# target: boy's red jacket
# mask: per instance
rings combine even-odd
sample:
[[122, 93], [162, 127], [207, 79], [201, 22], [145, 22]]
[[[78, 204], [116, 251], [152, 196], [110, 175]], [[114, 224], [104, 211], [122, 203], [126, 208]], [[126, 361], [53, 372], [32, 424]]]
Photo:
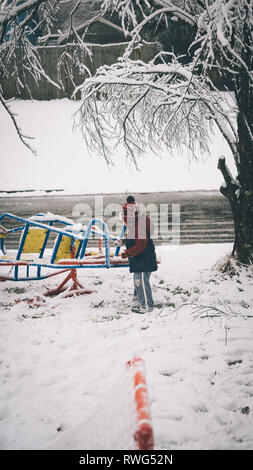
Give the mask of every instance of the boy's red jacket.
[[154, 230], [153, 224], [148, 216], [141, 216], [135, 215], [135, 216], [129, 225], [127, 229], [127, 240], [134, 240], [134, 245], [127, 249], [127, 255], [130, 257], [134, 257], [139, 255], [143, 253], [146, 249], [151, 235], [153, 234]]

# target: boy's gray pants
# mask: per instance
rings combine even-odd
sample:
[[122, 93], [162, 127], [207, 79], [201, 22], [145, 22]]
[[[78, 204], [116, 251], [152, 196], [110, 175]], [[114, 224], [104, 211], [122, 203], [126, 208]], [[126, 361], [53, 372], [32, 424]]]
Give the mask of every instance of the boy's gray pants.
[[134, 275], [134, 297], [139, 303], [142, 308], [153, 308], [154, 306], [154, 301], [153, 301], [151, 288], [149, 280], [151, 275], [151, 272], [135, 272]]

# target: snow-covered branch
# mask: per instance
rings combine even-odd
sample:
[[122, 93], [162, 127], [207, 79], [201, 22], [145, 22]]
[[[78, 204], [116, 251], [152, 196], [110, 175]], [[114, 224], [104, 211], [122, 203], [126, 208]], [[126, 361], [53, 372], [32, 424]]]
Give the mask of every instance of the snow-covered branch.
[[138, 61], [119, 62], [110, 67], [103, 67], [99, 69], [95, 77], [86, 80], [82, 88], [82, 100], [80, 109], [77, 115], [77, 123], [81, 126], [84, 137], [89, 146], [98, 151], [103, 150], [108, 159], [112, 149], [110, 143], [114, 135], [114, 144], [124, 143], [127, 150], [127, 155], [132, 157], [135, 162], [137, 154], [145, 151], [148, 146], [155, 152], [163, 147], [173, 152], [175, 148], [194, 157], [199, 149], [203, 152], [208, 151], [211, 120], [215, 121], [220, 127], [232, 146], [236, 145], [233, 124], [230, 120], [227, 111], [222, 106], [222, 102], [199, 79], [193, 72], [191, 65], [183, 67], [175, 58], [169, 63], [156, 64], [152, 61], [148, 64]]
[[[17, 91], [21, 89], [26, 90], [27, 94], [32, 98], [30, 87], [31, 78], [38, 86], [41, 76], [56, 87], [61, 88], [59, 84], [49, 76], [50, 74], [45, 71], [42, 65], [36, 44], [42, 34], [42, 25], [45, 29], [49, 30], [51, 26], [53, 16], [56, 11], [59, 0], [27, 0], [23, 1], [17, 0], [3, 0], [0, 4], [0, 75], [2, 81], [7, 81], [10, 77], [15, 80]], [[22, 142], [35, 154], [35, 150], [31, 147], [18, 125], [16, 118], [3, 94], [1, 92], [0, 102], [7, 112], [13, 123]]]
[[253, 18], [253, 0], [242, 0], [239, 2], [236, 0], [216, 0], [210, 3], [198, 18], [198, 30], [194, 44], [200, 44], [202, 47], [202, 58], [203, 67], [207, 69], [213, 66], [218, 66], [221, 71], [227, 69], [236, 74], [242, 67], [249, 75], [249, 79], [253, 82], [252, 72], [249, 68], [243, 57], [249, 46], [245, 41], [245, 26], [251, 33], [251, 46], [252, 44]]
[[194, 27], [196, 26], [196, 21], [195, 16], [182, 4], [180, 7], [180, 2], [171, 1], [161, 2], [146, 0], [104, 0], [102, 7], [102, 10], [104, 14], [109, 11], [117, 13], [121, 19], [121, 24], [126, 37], [130, 35], [132, 38], [125, 52], [124, 58], [129, 57], [133, 48], [135, 47], [136, 43], [142, 40], [142, 31], [148, 26], [150, 27], [153, 21], [157, 24], [163, 19], [174, 16], [181, 19]]
[[0, 94], [0, 101], [7, 113], [10, 117], [12, 121], [18, 135], [22, 143], [36, 156], [36, 150], [29, 144], [28, 140], [31, 139], [33, 137], [25, 136], [22, 131], [19, 127], [17, 122], [15, 114], [13, 113], [9, 104], [7, 100], [4, 99], [1, 93]]
[[28, 12], [33, 9], [38, 7], [39, 5], [48, 1], [49, 0], [28, 0], [21, 3], [20, 2], [20, 1], [15, 0], [13, 1], [8, 3], [6, 7], [6, 9], [2, 8], [0, 8], [0, 25], [4, 23], [4, 22], [8, 22], [25, 12]]
[[[242, 112], [242, 105], [238, 97], [242, 86], [241, 79], [243, 73], [251, 89], [253, 80], [252, 69], [253, 0], [214, 0], [210, 1], [196, 0], [104, 0], [102, 7], [104, 16], [110, 12], [118, 15], [125, 33], [131, 33], [131, 39], [122, 58], [114, 65], [100, 68], [94, 78], [87, 79], [82, 87], [82, 101], [78, 118], [84, 137], [89, 145], [98, 151], [102, 149], [109, 159], [112, 137], [114, 144], [124, 143], [128, 153], [136, 162], [136, 155], [149, 147], [156, 152], [162, 145], [171, 150], [177, 148], [195, 155], [198, 147], [203, 151], [207, 151], [210, 125], [215, 122], [229, 145], [234, 156], [237, 166], [239, 165], [237, 116], [240, 112], [244, 119], [249, 137], [253, 135], [252, 125], [249, 115]], [[176, 18], [192, 29], [194, 36], [188, 50], [187, 66], [183, 57], [175, 57], [172, 52], [162, 51], [148, 64], [131, 60], [131, 52], [145, 37], [145, 31], [160, 24], [167, 25]], [[213, 79], [214, 73], [220, 82], [218, 88]], [[225, 91], [230, 93], [229, 103], [224, 97]]]

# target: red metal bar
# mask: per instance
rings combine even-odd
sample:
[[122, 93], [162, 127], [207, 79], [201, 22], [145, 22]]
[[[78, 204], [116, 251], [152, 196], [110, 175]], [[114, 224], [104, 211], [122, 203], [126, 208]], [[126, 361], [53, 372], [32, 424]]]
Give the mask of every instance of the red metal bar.
[[5, 261], [7, 262], [2, 262], [0, 263], [0, 267], [3, 266], [27, 266], [31, 264], [30, 262], [20, 261], [15, 261], [17, 262], [13, 261], [9, 262]]
[[[58, 261], [58, 265], [75, 265], [79, 266], [86, 265], [105, 264], [105, 257], [99, 257], [98, 255], [98, 257], [90, 259], [84, 260], [63, 260], [59, 262]], [[128, 259], [123, 259], [115, 260], [111, 259], [110, 264], [116, 265], [121, 264], [127, 264], [129, 263]]]
[[[72, 268], [66, 277], [59, 286], [54, 289], [49, 290], [43, 295], [48, 296], [52, 296], [57, 295], [62, 292], [66, 290], [65, 284], [70, 280], [72, 281], [72, 284], [70, 288], [64, 297], [70, 297], [76, 295], [78, 295], [89, 294], [93, 292], [92, 290], [85, 290], [78, 280], [77, 277], [77, 272], [75, 268]], [[75, 247], [73, 246], [71, 251], [72, 259], [72, 260], [69, 260], [69, 264], [73, 264], [73, 261], [75, 254]]]

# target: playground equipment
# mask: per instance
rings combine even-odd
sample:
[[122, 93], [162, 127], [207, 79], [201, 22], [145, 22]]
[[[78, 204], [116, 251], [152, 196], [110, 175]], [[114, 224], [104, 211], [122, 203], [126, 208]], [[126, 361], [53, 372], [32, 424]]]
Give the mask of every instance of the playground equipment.
[[[27, 219], [9, 213], [5, 213], [0, 216], [0, 267], [8, 270], [0, 276], [0, 281], [8, 280], [17, 281], [29, 281], [45, 279], [68, 271], [67, 277], [57, 288], [47, 292], [47, 295], [55, 295], [63, 291], [68, 280], [72, 280], [71, 295], [75, 293], [79, 295], [92, 292], [83, 289], [77, 278], [77, 269], [88, 268], [112, 268], [129, 266], [127, 260], [123, 260], [119, 255], [120, 246], [116, 248], [114, 253], [110, 253], [110, 242], [118, 239], [109, 234], [106, 224], [100, 219], [92, 219], [86, 228], [68, 219], [51, 214], [38, 214]], [[12, 232], [21, 232], [18, 249], [6, 251], [5, 240]], [[91, 235], [99, 239], [99, 251], [88, 250], [87, 246]], [[4, 219], [14, 221], [20, 225], [7, 229], [1, 225]], [[55, 234], [54, 247], [48, 248], [50, 236]], [[123, 226], [120, 237], [124, 236], [125, 227]], [[63, 228], [58, 226], [63, 224]], [[104, 249], [102, 244], [104, 241]]]

